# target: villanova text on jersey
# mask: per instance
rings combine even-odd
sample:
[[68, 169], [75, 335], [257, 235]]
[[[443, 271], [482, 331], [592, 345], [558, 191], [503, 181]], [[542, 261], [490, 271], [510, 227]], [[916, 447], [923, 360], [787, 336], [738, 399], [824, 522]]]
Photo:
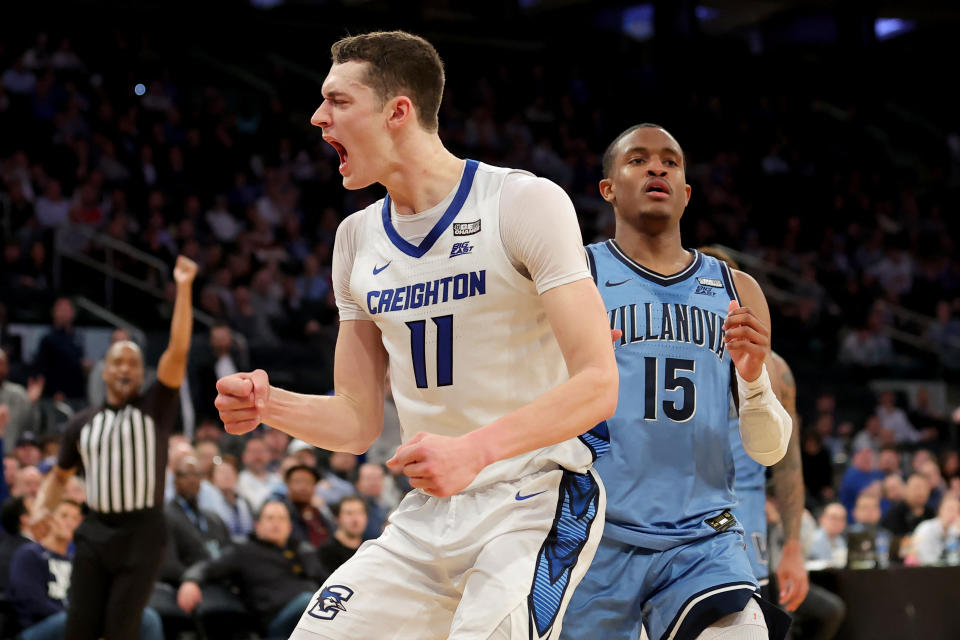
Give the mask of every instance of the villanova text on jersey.
[[595, 463], [609, 494], [605, 537], [648, 549], [663, 550], [738, 526], [726, 512], [736, 504], [733, 491], [734, 467], [728, 438], [732, 364], [724, 345], [722, 327], [731, 299], [737, 299], [730, 270], [725, 264], [692, 250], [693, 261], [678, 274], [660, 275], [631, 260], [613, 240], [587, 247], [588, 260], [609, 315], [611, 328], [623, 331], [615, 353], [621, 378], [617, 412], [607, 423], [611, 441], [610, 452]]
[[608, 310], [611, 329], [620, 329], [622, 333], [620, 341], [621, 346], [643, 341], [667, 341], [682, 342], [705, 348], [714, 353], [718, 359], [723, 359], [724, 350], [722, 323], [725, 317], [707, 309], [703, 309], [693, 304], [642, 302], [625, 305]]

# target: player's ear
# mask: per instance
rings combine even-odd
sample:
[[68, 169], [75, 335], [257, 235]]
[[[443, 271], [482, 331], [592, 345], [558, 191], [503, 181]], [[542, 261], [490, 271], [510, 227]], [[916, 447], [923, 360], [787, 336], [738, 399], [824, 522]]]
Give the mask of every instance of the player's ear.
[[410, 98], [404, 95], [400, 95], [389, 100], [385, 106], [388, 118], [387, 123], [388, 127], [394, 128], [402, 126], [415, 117], [415, 112]]
[[599, 188], [600, 194], [604, 200], [611, 204], [614, 201], [615, 197], [613, 182], [610, 178], [604, 178], [599, 183]]
[[685, 184], [685, 195], [686, 193], [685, 202], [685, 206], [688, 205], [691, 197], [692, 189], [690, 185], [689, 184]]

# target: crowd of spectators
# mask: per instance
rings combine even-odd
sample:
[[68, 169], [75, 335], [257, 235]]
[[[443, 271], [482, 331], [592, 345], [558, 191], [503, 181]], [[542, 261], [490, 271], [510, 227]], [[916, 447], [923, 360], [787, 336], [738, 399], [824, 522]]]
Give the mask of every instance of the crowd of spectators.
[[[350, 454], [327, 453], [266, 427], [245, 438], [230, 437], [217, 425], [205, 421], [193, 441], [179, 434], [169, 440], [165, 511], [167, 531], [166, 554], [143, 627], [144, 637], [154, 638], [202, 631], [208, 637], [222, 637], [234, 631], [255, 631], [266, 637], [286, 637], [324, 578], [353, 555], [362, 542], [380, 535], [388, 514], [410, 488], [405, 476], [389, 474], [382, 464]], [[45, 638], [63, 632], [64, 601], [69, 583], [72, 534], [82, 517], [85, 492], [82, 480], [72, 478], [67, 497], [48, 524], [33, 524], [29, 516], [43, 477], [55, 463], [59, 442], [51, 437], [42, 450], [37, 443], [23, 439], [4, 459], [5, 472], [0, 484], [3, 507], [0, 560], [0, 638], [20, 630], [25, 638]], [[0, 433], [8, 422], [0, 417]], [[35, 598], [41, 590], [51, 597]]]
[[[42, 478], [56, 458], [58, 413], [40, 407], [46, 399], [64, 411], [104, 398], [96, 363], [77, 337], [75, 308], [66, 294], [99, 295], [100, 281], [57, 255], [72, 252], [107, 261], [102, 245], [89, 241], [87, 229], [147, 252], [170, 266], [180, 253], [200, 264], [195, 300], [214, 323], [194, 341], [182, 414], [189, 434], [171, 439], [167, 487], [168, 551], [152, 603], [168, 635], [200, 624], [212, 630], [233, 617], [269, 636], [289, 626], [323, 578], [378, 532], [408, 486], [382, 466], [400, 439], [389, 398], [384, 438], [365, 457], [320, 451], [268, 428], [242, 439], [224, 435], [212, 406], [216, 378], [253, 367], [301, 360], [320, 373], [305, 385], [312, 392], [328, 391], [337, 318], [330, 282], [331, 250], [342, 217], [379, 197], [375, 189], [347, 193], [339, 186], [335, 153], [302, 121], [292, 121], [287, 107], [316, 97], [281, 91], [259, 105], [237, 90], [189, 84], [182, 68], [161, 66], [140, 92], [112, 58], [161, 59], [149, 40], [115, 32], [111, 57], [89, 43], [40, 33], [29, 43], [0, 42], [0, 287], [0, 429], [5, 429], [3, 529], [0, 545], [0, 581], [9, 607], [36, 585], [16, 584], [10, 563], [67, 558], [71, 504], [83, 504], [83, 485], [75, 481], [58, 532], [30, 531], [27, 515]], [[683, 225], [688, 246], [723, 243], [794, 275], [773, 281], [795, 294], [772, 303], [775, 348], [801, 372], [834, 367], [869, 378], [884, 373], [955, 379], [960, 371], [960, 228], [954, 215], [958, 153], [920, 171], [885, 162], [863, 127], [828, 112], [821, 97], [692, 94], [675, 121], [665, 121], [685, 146], [694, 198]], [[887, 391], [851, 408], [800, 374], [803, 469], [808, 493], [807, 546], [810, 560], [844, 565], [847, 535], [868, 530], [890, 564], [958, 563], [960, 467], [955, 415], [938, 414], [925, 388], [907, 401]], [[628, 124], [607, 114], [603, 80], [572, 67], [559, 71], [532, 60], [451, 77], [440, 115], [441, 136], [458, 154], [529, 170], [562, 184], [576, 204], [586, 243], [613, 235], [612, 213], [596, 192], [603, 146]], [[112, 310], [149, 331], [165, 326], [165, 302], [125, 289]], [[51, 329], [29, 354], [9, 328], [12, 322], [50, 323]], [[144, 265], [116, 252], [108, 259], [129, 275], [152, 278]], [[6, 618], [22, 629], [37, 623], [38, 612], [15, 609]], [[819, 145], [820, 136], [839, 136], [843, 164]], [[925, 348], [890, 339], [892, 328], [911, 332]], [[922, 322], [892, 311], [898, 306], [930, 318]], [[656, 71], [644, 66], [641, 78], [657, 86]], [[857, 104], [842, 103], [841, 116], [856, 113]]]

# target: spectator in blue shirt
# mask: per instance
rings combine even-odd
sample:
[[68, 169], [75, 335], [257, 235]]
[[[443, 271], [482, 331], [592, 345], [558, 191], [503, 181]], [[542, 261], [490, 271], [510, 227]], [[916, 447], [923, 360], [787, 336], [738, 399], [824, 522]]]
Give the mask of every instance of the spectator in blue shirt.
[[854, 453], [851, 463], [842, 478], [839, 491], [839, 500], [850, 516], [850, 522], [852, 522], [852, 513], [858, 496], [863, 489], [875, 482], [882, 482], [884, 477], [883, 472], [875, 469], [875, 452], [870, 447], [863, 447]]
[[[81, 507], [76, 501], [64, 499], [55, 508], [49, 519], [49, 530], [39, 542], [30, 542], [17, 549], [11, 561], [10, 572], [9, 598], [17, 613], [18, 621], [22, 630], [19, 637], [25, 640], [52, 640], [64, 637], [66, 624], [66, 606], [71, 577], [72, 554], [70, 548], [76, 530], [83, 518]], [[140, 632], [141, 640], [163, 640], [162, 627], [156, 612], [149, 608], [144, 611]]]

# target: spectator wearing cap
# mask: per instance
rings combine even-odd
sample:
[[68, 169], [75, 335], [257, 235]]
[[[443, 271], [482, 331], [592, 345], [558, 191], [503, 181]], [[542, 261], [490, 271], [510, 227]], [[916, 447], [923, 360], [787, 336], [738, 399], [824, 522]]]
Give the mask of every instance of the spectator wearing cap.
[[841, 481], [839, 492], [839, 500], [846, 510], [851, 516], [857, 497], [866, 487], [875, 482], [882, 482], [884, 476], [883, 472], [875, 469], [875, 462], [876, 456], [874, 450], [867, 445], [854, 453], [851, 463], [845, 472]]
[[40, 463], [42, 456], [42, 451], [32, 432], [26, 432], [16, 443], [13, 452], [21, 466], [36, 466]]
[[333, 535], [319, 550], [319, 556], [326, 570], [332, 573], [353, 556], [363, 541], [363, 535], [367, 525], [367, 511], [366, 502], [359, 496], [353, 494], [332, 507], [337, 527]]
[[317, 549], [329, 539], [333, 531], [332, 517], [324, 513], [326, 505], [315, 494], [315, 487], [319, 479], [319, 474], [314, 467], [302, 464], [294, 464], [284, 470], [284, 482], [286, 489], [286, 497], [274, 496], [275, 499], [280, 499], [288, 508], [292, 525], [292, 536], [308, 542]]
[[7, 407], [7, 419], [2, 438], [5, 451], [11, 451], [23, 434], [35, 430], [40, 423], [40, 412], [37, 403], [44, 389], [44, 379], [40, 377], [30, 379], [27, 387], [11, 382], [7, 379], [9, 372], [9, 359], [6, 351], [0, 348], [0, 407]]
[[922, 521], [932, 519], [936, 514], [927, 506], [930, 494], [930, 486], [928, 481], [924, 476], [914, 473], [907, 481], [903, 500], [894, 503], [881, 520], [882, 526], [890, 531], [896, 536], [903, 536], [910, 535]]
[[216, 492], [212, 497], [209, 510], [217, 514], [226, 525], [231, 536], [234, 541], [243, 541], [253, 530], [253, 512], [247, 500], [237, 493], [238, 472], [236, 459], [232, 456], [224, 456], [219, 463], [214, 464], [211, 475], [211, 482]]

